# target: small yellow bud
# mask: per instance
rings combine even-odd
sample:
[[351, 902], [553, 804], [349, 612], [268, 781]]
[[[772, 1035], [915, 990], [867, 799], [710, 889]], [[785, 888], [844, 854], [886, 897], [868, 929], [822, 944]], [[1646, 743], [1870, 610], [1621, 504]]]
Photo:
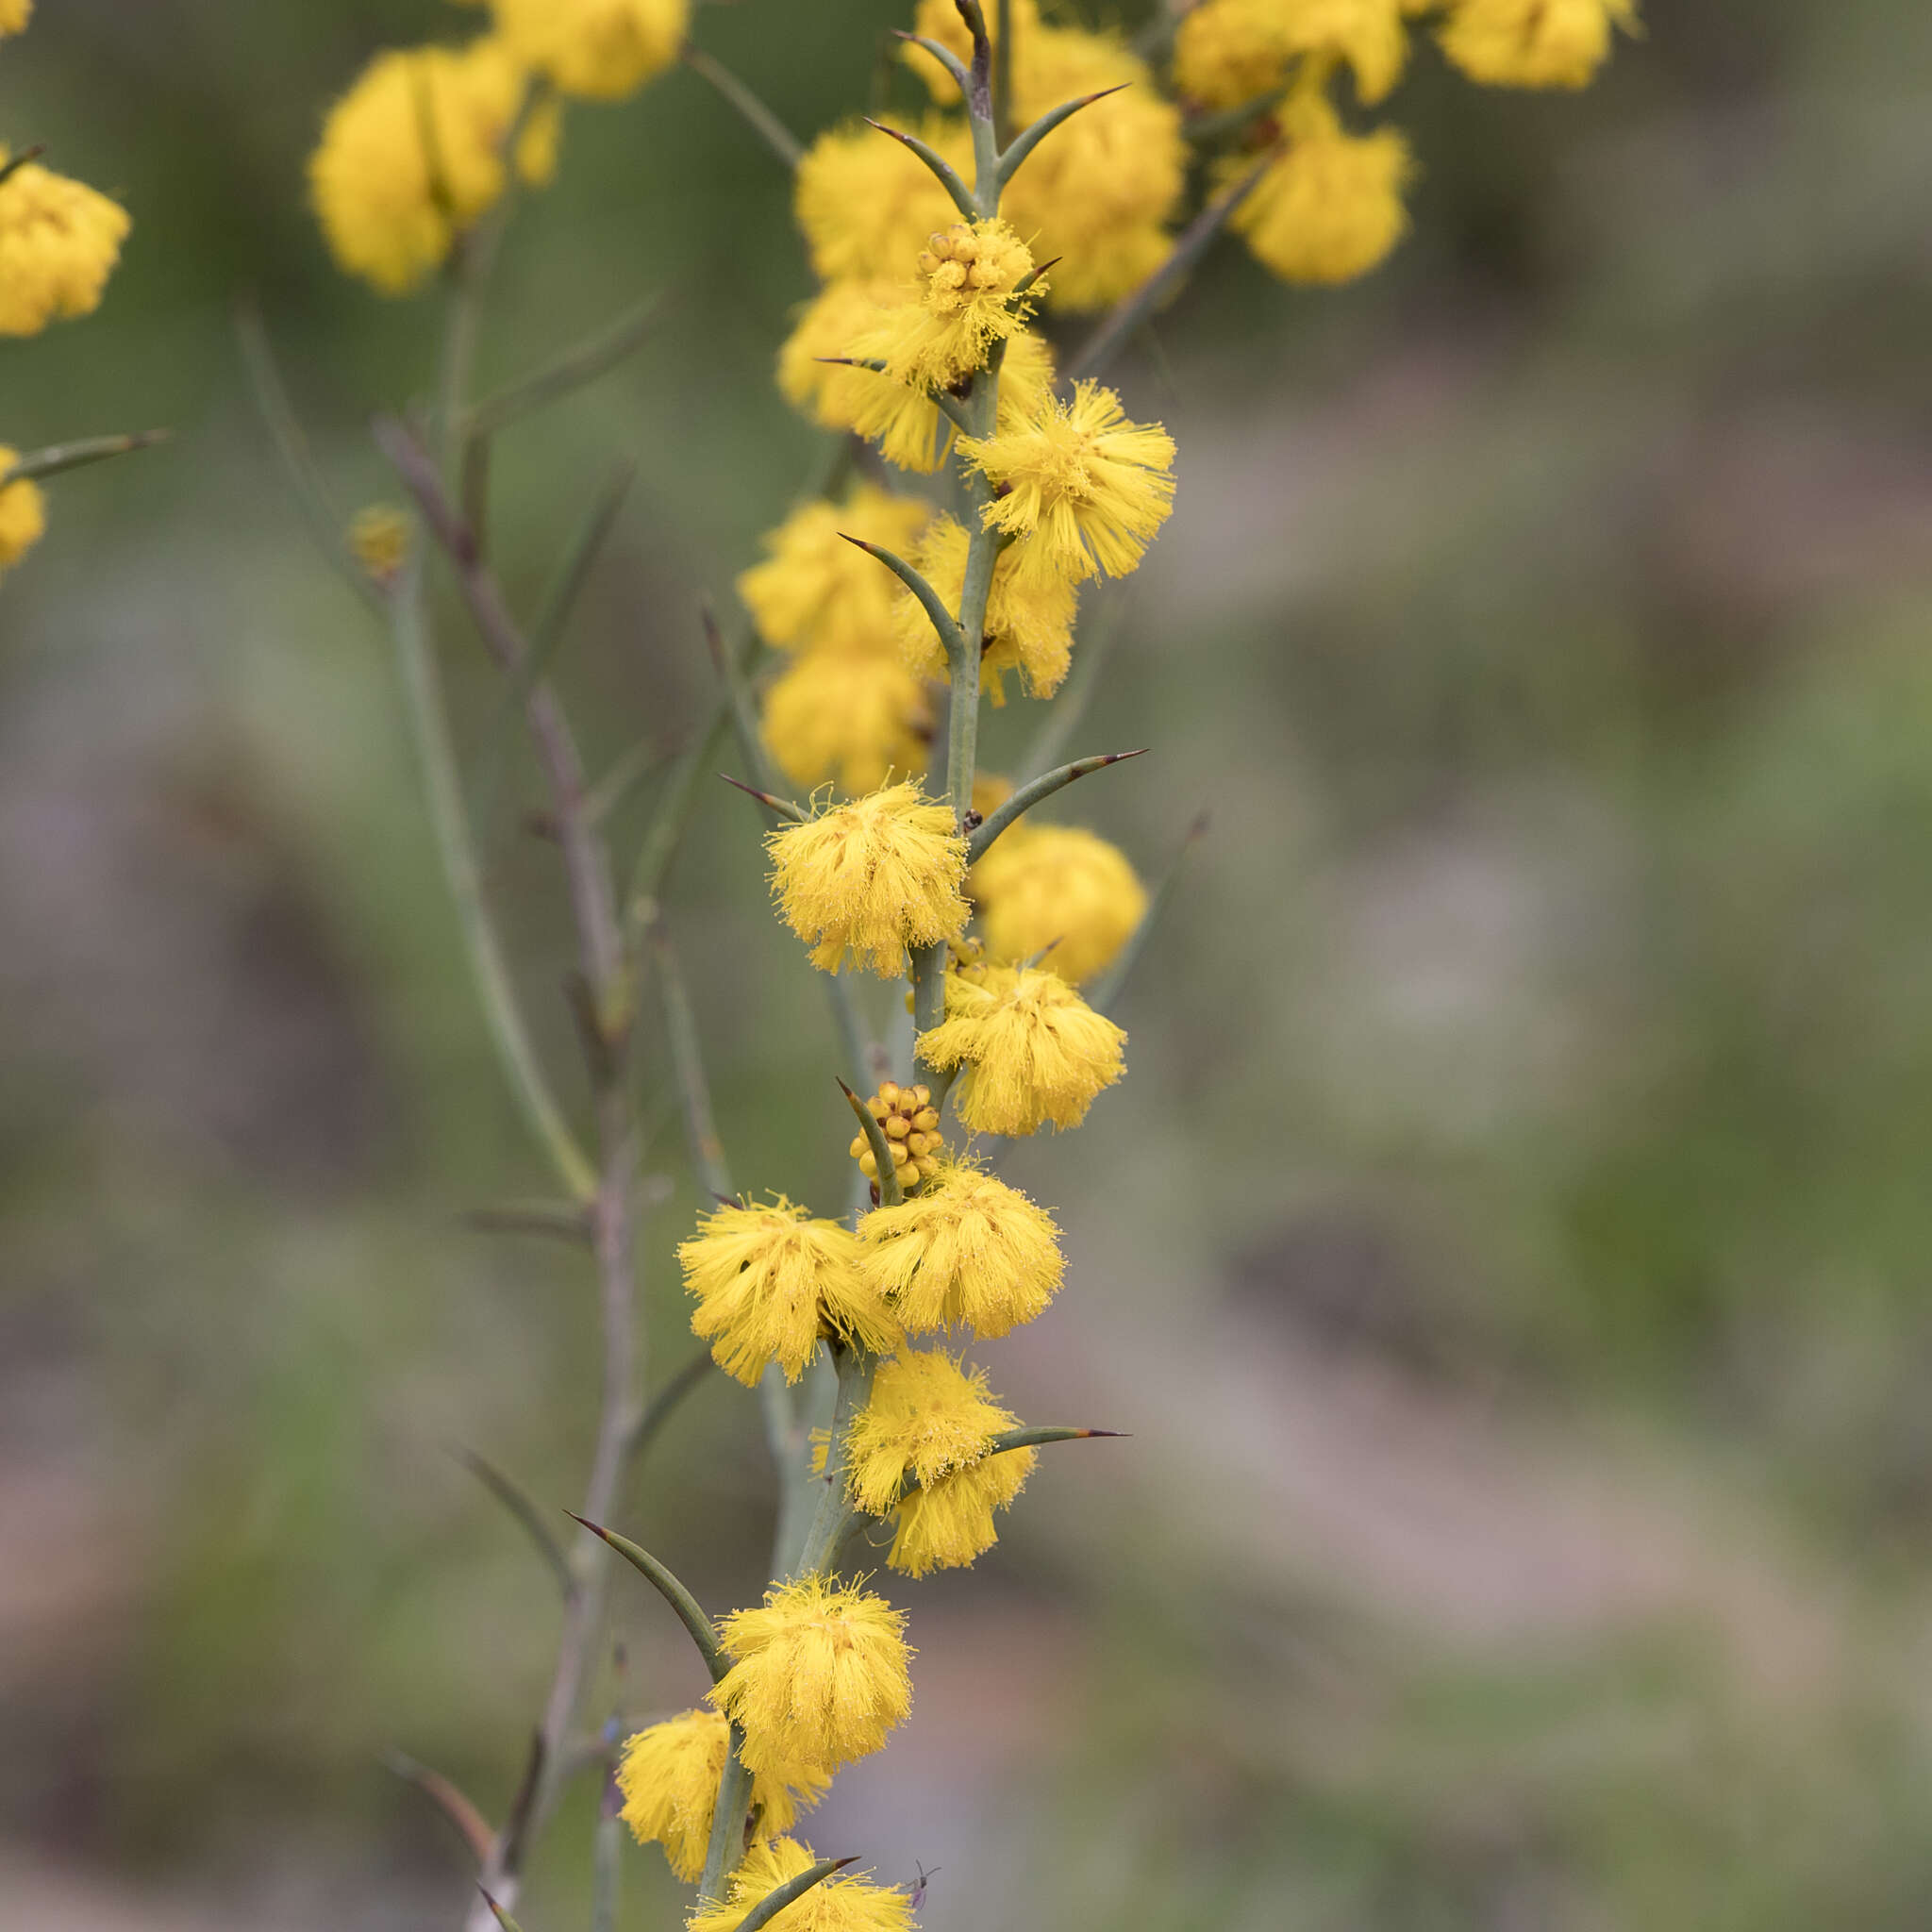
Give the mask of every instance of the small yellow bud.
[[884, 1124], [884, 1130], [888, 1137], [893, 1140], [904, 1140], [910, 1131], [910, 1123], [902, 1115], [894, 1113], [887, 1118]]
[[890, 1145], [895, 1167], [906, 1165], [912, 1158], [902, 1142], [893, 1141]]
[[923, 1086], [915, 1090], [915, 1096], [921, 1103], [920, 1110], [913, 1116], [911, 1124], [916, 1131], [927, 1134], [936, 1133], [940, 1124], [940, 1115], [928, 1105], [930, 1097], [929, 1089]]
[[849, 1156], [856, 1159], [861, 1158], [869, 1150], [869, 1142], [865, 1137], [861, 1134], [854, 1137], [848, 1148]]
[[890, 1081], [883, 1081], [880, 1085], [874, 1097], [875, 1108], [881, 1117], [897, 1107], [901, 1097], [901, 1091], [897, 1084]]
[[862, 1174], [870, 1180], [876, 1180], [878, 1172], [876, 1158], [869, 1147], [858, 1156], [858, 1161]]
[[916, 1158], [926, 1154], [931, 1144], [930, 1137], [924, 1133], [911, 1132], [906, 1136], [906, 1143], [908, 1153]]
[[941, 1172], [941, 1163], [935, 1154], [928, 1154], [917, 1159], [916, 1168], [923, 1181], [929, 1181]]

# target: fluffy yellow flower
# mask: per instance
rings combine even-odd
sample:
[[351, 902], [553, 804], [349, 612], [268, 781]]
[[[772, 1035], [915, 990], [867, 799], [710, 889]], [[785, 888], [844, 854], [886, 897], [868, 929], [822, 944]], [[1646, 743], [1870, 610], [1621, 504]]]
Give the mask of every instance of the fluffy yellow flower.
[[[499, 198], [508, 181], [503, 153], [527, 85], [525, 71], [500, 37], [491, 36], [460, 50], [434, 47], [378, 54], [327, 115], [320, 143], [308, 163], [311, 196], [331, 251], [340, 266], [388, 294], [404, 294], [419, 286], [447, 258], [458, 231], [473, 223]], [[546, 183], [555, 172], [560, 120], [554, 108], [532, 117], [517, 147], [516, 171], [526, 183]]]
[[1458, 0], [1439, 35], [1446, 56], [1474, 79], [1491, 85], [1534, 88], [1580, 88], [1588, 84], [1609, 55], [1614, 26], [1635, 33], [1638, 25], [1634, 0]]
[[1172, 244], [1165, 228], [1184, 198], [1188, 158], [1180, 108], [1159, 93], [1146, 66], [1118, 35], [1043, 27], [1017, 42], [1015, 117], [1023, 125], [1072, 99], [1111, 87], [1125, 90], [1082, 109], [1046, 137], [1021, 167], [1005, 194], [1004, 213], [1028, 240], [1038, 259], [1052, 261], [1055, 305], [1062, 310], [1091, 310], [1112, 303], [1135, 288], [1164, 261]]
[[801, 507], [761, 541], [770, 556], [739, 577], [738, 590], [764, 641], [778, 649], [872, 649], [892, 633], [895, 578], [876, 561], [844, 539], [849, 535], [905, 556], [910, 551], [932, 511], [923, 499], [896, 495], [865, 483], [841, 504], [816, 500]]
[[858, 355], [884, 361], [889, 379], [922, 390], [950, 389], [985, 365], [993, 343], [1009, 339], [1022, 327], [1046, 285], [1039, 280], [1016, 300], [1016, 291], [1033, 274], [1035, 258], [1015, 231], [1003, 220], [958, 223], [931, 236], [917, 260], [924, 285], [916, 301], [895, 305], [858, 344]]
[[710, 1702], [745, 1729], [741, 1758], [751, 1771], [802, 1766], [827, 1777], [841, 1765], [876, 1751], [909, 1710], [911, 1692], [903, 1614], [874, 1593], [823, 1575], [810, 1575], [768, 1590], [762, 1607], [735, 1612], [721, 1621], [717, 1635], [733, 1666], [708, 1694]]
[[[43, 536], [45, 525], [44, 498], [37, 483], [23, 479], [0, 487], [0, 575], [16, 563]], [[18, 452], [0, 445], [0, 477], [4, 477], [19, 459]]]
[[519, 57], [530, 67], [547, 75], [563, 92], [591, 100], [622, 100], [676, 59], [689, 23], [690, 0], [491, 0], [499, 27]]
[[1400, 132], [1383, 128], [1361, 137], [1347, 134], [1326, 100], [1311, 96], [1283, 119], [1288, 142], [1232, 216], [1230, 225], [1242, 235], [1257, 259], [1282, 278], [1296, 283], [1339, 284], [1366, 274], [1386, 258], [1408, 225], [1402, 192], [1414, 172], [1409, 148]]
[[889, 279], [833, 281], [795, 312], [792, 329], [780, 347], [776, 370], [778, 388], [793, 405], [826, 428], [851, 428], [858, 396], [881, 378], [870, 372], [853, 370], [828, 358], [855, 356], [857, 342], [877, 326], [902, 291]]
[[859, 1223], [860, 1275], [911, 1333], [967, 1326], [993, 1340], [1040, 1316], [1058, 1290], [1065, 1271], [1057, 1228], [1048, 1215], [1023, 1193], [979, 1169], [964, 1164], [942, 1169], [919, 1193], [895, 1206], [876, 1208]]
[[[0, 184], [0, 336], [28, 336], [40, 332], [52, 320], [88, 315], [96, 308], [131, 224], [120, 205], [85, 185], [28, 161], [13, 170]], [[0, 145], [0, 164], [7, 162], [7, 149]]]
[[804, 824], [783, 824], [768, 835], [773, 891], [791, 929], [810, 947], [813, 965], [835, 972], [849, 951], [856, 963], [888, 979], [903, 972], [905, 950], [959, 937], [970, 913], [962, 893], [966, 848], [948, 806], [928, 801], [913, 784], [902, 783], [820, 812]]
[[1175, 41], [1175, 83], [1186, 96], [1206, 108], [1233, 108], [1266, 93], [1283, 82], [1292, 62], [1305, 56], [1345, 60], [1352, 68], [1360, 99], [1370, 105], [1386, 97], [1399, 78], [1407, 58], [1406, 0], [1208, 0], [1183, 19]]
[[[895, 1537], [887, 1559], [891, 1568], [917, 1578], [931, 1570], [968, 1565], [997, 1541], [993, 1514], [1017, 1497], [1038, 1459], [1032, 1448], [988, 1454], [992, 1438], [1016, 1425], [1018, 1419], [991, 1399], [983, 1373], [967, 1370], [944, 1350], [905, 1353], [879, 1366], [869, 1406], [853, 1418], [848, 1441], [850, 1492], [857, 1507], [874, 1516], [895, 1518]], [[922, 1486], [902, 1501], [900, 1492], [908, 1474]]]
[[1161, 426], [1129, 423], [1114, 391], [1092, 381], [1077, 384], [1072, 403], [1052, 400], [1024, 427], [979, 441], [962, 439], [960, 447], [1004, 492], [983, 511], [986, 524], [1020, 539], [1013, 569], [1031, 586], [1059, 576], [1075, 581], [1097, 575], [1123, 575], [1136, 567], [1171, 509], [1174, 445]]
[[[714, 1812], [717, 1790], [729, 1747], [729, 1722], [715, 1710], [692, 1709], [644, 1729], [626, 1740], [615, 1777], [624, 1802], [621, 1816], [641, 1843], [660, 1842], [675, 1875], [691, 1884], [702, 1875]], [[794, 1794], [785, 1778], [766, 1773], [753, 1778], [752, 1801], [758, 1835], [765, 1839], [791, 1829], [801, 1803], [813, 1804], [827, 1787], [823, 1776], [798, 1776], [802, 1790]]]
[[841, 1223], [814, 1219], [781, 1196], [769, 1206], [723, 1206], [701, 1220], [697, 1234], [676, 1249], [687, 1289], [699, 1302], [691, 1322], [692, 1333], [710, 1342], [718, 1365], [745, 1386], [755, 1386], [766, 1366], [777, 1362], [790, 1384], [797, 1381], [824, 1334], [878, 1353], [895, 1346], [899, 1324], [858, 1274], [856, 1238]]
[[1041, 966], [1078, 985], [1091, 979], [1111, 963], [1146, 914], [1147, 895], [1131, 864], [1117, 847], [1086, 828], [1022, 822], [1004, 832], [969, 874], [968, 890], [976, 904], [988, 952], [997, 960], [1011, 962], [1041, 954]]
[[[852, 405], [848, 427], [878, 445], [883, 456], [896, 465], [920, 474], [937, 469], [955, 440], [953, 426], [925, 390], [895, 382], [887, 375], [861, 371], [847, 398]], [[1010, 339], [1001, 368], [998, 420], [1001, 430], [1018, 430], [1050, 402], [1054, 376], [1051, 350], [1040, 336], [1026, 330]]]
[[[957, 208], [922, 160], [898, 142], [862, 123], [851, 123], [823, 133], [801, 160], [795, 175], [794, 208], [815, 273], [825, 282], [905, 275], [932, 231], [944, 229], [958, 218]], [[973, 166], [970, 132], [961, 122], [932, 116], [916, 128], [901, 126], [901, 132], [914, 132], [970, 178]]]
[[[1017, 670], [1028, 696], [1049, 698], [1058, 691], [1069, 669], [1078, 597], [1078, 585], [1057, 575], [1032, 581], [1017, 574], [1010, 549], [997, 558], [989, 595], [981, 678], [995, 706], [1005, 704], [1004, 673]], [[931, 522], [910, 558], [949, 610], [958, 611], [962, 596], [970, 537], [963, 525], [943, 513]], [[922, 675], [950, 682], [950, 665], [930, 619], [916, 598], [901, 587], [895, 612], [898, 637], [908, 663]]]
[[898, 656], [870, 651], [824, 649], [801, 656], [764, 693], [759, 731], [774, 759], [791, 783], [810, 790], [829, 781], [847, 793], [869, 792], [886, 784], [891, 773], [922, 772], [926, 765], [933, 721], [924, 685]]
[[[771, 1932], [914, 1932], [915, 1924], [907, 1894], [896, 1889], [881, 1888], [864, 1876], [839, 1874], [822, 1882], [767, 1922]], [[778, 1888], [810, 1869], [819, 1859], [811, 1848], [788, 1838], [753, 1847], [734, 1873], [723, 1903], [700, 1899], [687, 1921], [687, 1932], [735, 1932], [754, 1907]]]
[[917, 1050], [923, 1062], [942, 1069], [964, 1066], [956, 1089], [959, 1116], [971, 1129], [1003, 1135], [1029, 1135], [1049, 1122], [1058, 1128], [1078, 1125], [1096, 1095], [1124, 1075], [1124, 1031], [1087, 1006], [1076, 991], [1057, 974], [1041, 969], [984, 966], [949, 973], [946, 985], [946, 1019], [918, 1038]]
[[28, 24], [32, 11], [33, 0], [0, 0], [0, 37], [23, 32]]
[[1174, 81], [1183, 96], [1202, 108], [1233, 108], [1264, 95], [1282, 84], [1290, 56], [1279, 28], [1281, 10], [1279, 0], [1208, 0], [1184, 14], [1174, 37]]

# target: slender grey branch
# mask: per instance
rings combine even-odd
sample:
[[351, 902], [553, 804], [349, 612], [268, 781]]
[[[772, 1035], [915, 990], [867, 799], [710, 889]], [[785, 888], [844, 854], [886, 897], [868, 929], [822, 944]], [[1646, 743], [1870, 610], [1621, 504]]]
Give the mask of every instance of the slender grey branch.
[[1069, 381], [1097, 375], [1186, 275], [1254, 189], [1272, 161], [1272, 156], [1264, 158], [1207, 205], [1176, 240], [1169, 258], [1138, 288], [1121, 301], [1074, 357], [1066, 373]]
[[709, 1349], [700, 1349], [648, 1400], [625, 1446], [626, 1457], [634, 1463], [642, 1457], [680, 1403], [707, 1378], [716, 1364]]
[[1085, 775], [1145, 754], [1145, 747], [1132, 752], [1099, 755], [1073, 762], [1037, 777], [1012, 793], [969, 835], [969, 860], [976, 862], [1005, 830], [1041, 801]]
[[779, 117], [743, 82], [709, 55], [687, 42], [681, 56], [683, 62], [707, 80], [761, 139], [784, 167], [795, 171], [804, 158], [805, 148]]
[[1164, 912], [1178, 881], [1186, 858], [1209, 828], [1208, 816], [1204, 813], [1195, 821], [1153, 893], [1144, 914], [1106, 973], [1088, 991], [1089, 1003], [1095, 1010], [1111, 1014], [1157, 924]]
[[555, 1574], [561, 1593], [567, 1599], [575, 1593], [576, 1581], [563, 1549], [552, 1532], [543, 1512], [523, 1486], [480, 1453], [458, 1445], [453, 1452], [527, 1534]]
[[494, 1835], [479, 1809], [451, 1780], [403, 1753], [393, 1751], [386, 1754], [383, 1762], [395, 1775], [421, 1790], [457, 1829], [479, 1865], [489, 1857]]
[[471, 407], [461, 422], [465, 441], [491, 436], [511, 423], [591, 383], [620, 365], [647, 339], [663, 307], [664, 296], [660, 291], [648, 295], [606, 328], [564, 352], [552, 363]]

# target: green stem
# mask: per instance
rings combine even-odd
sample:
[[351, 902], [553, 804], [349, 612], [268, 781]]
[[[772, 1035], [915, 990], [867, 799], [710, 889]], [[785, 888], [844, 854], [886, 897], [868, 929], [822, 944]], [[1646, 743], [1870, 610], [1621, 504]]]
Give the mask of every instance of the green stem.
[[728, 1878], [742, 1857], [744, 1830], [751, 1799], [752, 1776], [742, 1764], [741, 1754], [744, 1739], [743, 1729], [735, 1723], [730, 1725], [730, 1742], [714, 1806], [713, 1824], [698, 1894], [702, 1900], [722, 1901]]

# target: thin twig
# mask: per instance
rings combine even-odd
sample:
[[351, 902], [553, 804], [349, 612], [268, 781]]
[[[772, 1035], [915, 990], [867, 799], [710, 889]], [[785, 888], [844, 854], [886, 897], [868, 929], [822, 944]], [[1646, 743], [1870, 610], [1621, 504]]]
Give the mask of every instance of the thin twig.
[[683, 62], [708, 81], [760, 138], [784, 167], [794, 171], [805, 158], [805, 148], [785, 124], [754, 92], [714, 58], [687, 42], [681, 56]]

